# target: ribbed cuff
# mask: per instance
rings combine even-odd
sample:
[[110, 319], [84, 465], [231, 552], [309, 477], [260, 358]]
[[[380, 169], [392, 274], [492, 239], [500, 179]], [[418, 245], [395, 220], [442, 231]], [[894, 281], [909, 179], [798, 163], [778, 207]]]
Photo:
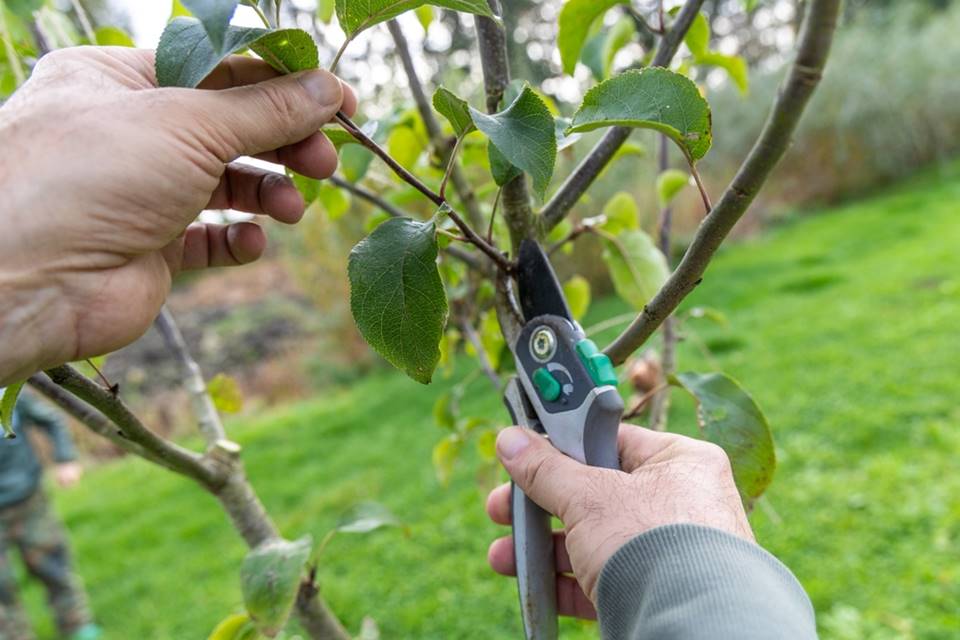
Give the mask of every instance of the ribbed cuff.
[[813, 608], [803, 588], [787, 567], [761, 547], [719, 530], [695, 525], [671, 525], [654, 529], [638, 536], [618, 550], [605, 566], [598, 582], [598, 608], [602, 637], [606, 640], [676, 639], [689, 640], [763, 639], [808, 640], [817, 638]]

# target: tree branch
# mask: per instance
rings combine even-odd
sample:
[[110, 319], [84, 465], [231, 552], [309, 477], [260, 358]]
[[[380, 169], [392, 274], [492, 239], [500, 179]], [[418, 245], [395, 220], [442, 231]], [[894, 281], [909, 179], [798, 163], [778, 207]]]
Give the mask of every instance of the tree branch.
[[[613, 158], [615, 154], [632, 133], [632, 128], [623, 126], [611, 128], [567, 179], [541, 211], [545, 230], [551, 229], [566, 216]], [[663, 37], [651, 65], [657, 67], [669, 67], [679, 47], [698, 14], [704, 0], [687, 0], [675, 19], [672, 27]]]
[[780, 91], [772, 111], [755, 145], [714, 209], [702, 223], [680, 264], [662, 288], [625, 332], [607, 348], [606, 352], [615, 363], [621, 363], [647, 340], [680, 303], [701, 281], [704, 273], [714, 254], [736, 223], [746, 211], [787, 149], [800, 118], [823, 73], [836, 27], [840, 0], [811, 0], [798, 47], [798, 54]]
[[212, 464], [203, 456], [164, 439], [146, 427], [119, 398], [79, 373], [68, 365], [61, 365], [44, 372], [53, 382], [78, 398], [91, 405], [116, 425], [124, 436], [163, 462], [164, 466], [195, 480], [207, 489], [214, 490], [225, 481], [222, 471]]
[[183, 376], [183, 385], [190, 395], [191, 403], [201, 433], [209, 445], [227, 437], [219, 414], [208, 391], [206, 382], [199, 366], [191, 354], [182, 334], [169, 308], [164, 304], [154, 324], [181, 368]]
[[122, 450], [143, 458], [172, 470], [163, 459], [158, 458], [138, 444], [124, 437], [114, 424], [101, 413], [79, 400], [56, 384], [48, 376], [41, 374], [36, 374], [28, 380], [29, 385], [68, 414], [81, 423], [91, 431], [108, 440]]
[[[506, 35], [503, 26], [493, 19], [476, 16], [476, 26], [484, 79], [487, 112], [494, 113], [498, 111], [505, 91], [510, 81]], [[525, 175], [521, 175], [503, 186], [501, 198], [503, 213], [510, 235], [513, 254], [516, 255], [521, 241], [535, 236], [534, 217]], [[490, 0], [489, 4], [494, 13], [499, 15], [499, 8], [497, 0]]]
[[[416, 105], [422, 119], [435, 152], [444, 164], [450, 165], [451, 150], [445, 139], [440, 125], [433, 111], [431, 101], [428, 97], [416, 70], [408, 42], [397, 20], [390, 20], [387, 25], [392, 36], [403, 67]], [[450, 171], [450, 181], [461, 201], [471, 225], [479, 228], [484, 220], [474, 191], [467, 181], [458, 165], [454, 164]]]
[[339, 112], [337, 118], [342, 127], [360, 143], [384, 161], [399, 177], [419, 191], [438, 206], [446, 208], [446, 213], [470, 241], [474, 245], [485, 254], [502, 270], [508, 273], [512, 272], [514, 268], [512, 263], [495, 247], [488, 243], [454, 211], [442, 196], [434, 192], [415, 176], [405, 169], [385, 150], [358, 127], [345, 114]]
[[[330, 182], [336, 186], [369, 203], [379, 208], [392, 217], [413, 217], [402, 211], [390, 202], [375, 194], [338, 176], [334, 175], [329, 178]], [[477, 254], [472, 253], [460, 247], [454, 246], [448, 246], [443, 250], [449, 255], [464, 263], [470, 268], [480, 271], [484, 271], [486, 267]]]

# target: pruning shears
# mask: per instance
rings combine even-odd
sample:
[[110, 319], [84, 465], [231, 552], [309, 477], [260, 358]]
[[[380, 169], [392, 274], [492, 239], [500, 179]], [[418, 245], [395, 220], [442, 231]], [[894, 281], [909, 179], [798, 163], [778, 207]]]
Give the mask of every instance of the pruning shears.
[[[528, 240], [522, 243], [519, 251], [517, 275], [519, 300], [524, 322], [518, 336], [510, 346], [516, 361], [517, 375], [507, 383], [504, 400], [515, 424], [546, 435], [552, 445], [568, 456], [586, 465], [619, 469], [617, 433], [624, 406], [617, 389], [617, 376], [611, 362], [584, 333], [572, 315], [563, 292], [547, 256], [538, 243]], [[551, 516], [514, 485], [511, 494], [513, 533], [522, 620], [526, 640], [552, 640], [558, 637], [555, 566]]]

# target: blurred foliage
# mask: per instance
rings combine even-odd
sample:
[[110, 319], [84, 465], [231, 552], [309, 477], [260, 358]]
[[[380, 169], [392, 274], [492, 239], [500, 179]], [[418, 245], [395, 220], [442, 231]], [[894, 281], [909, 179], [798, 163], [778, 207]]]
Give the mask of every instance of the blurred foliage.
[[[840, 33], [824, 79], [803, 119], [794, 145], [762, 198], [769, 204], [772, 200], [794, 204], [815, 201], [832, 201], [867, 190], [933, 162], [942, 163], [960, 150], [960, 83], [956, 83], [956, 60], [960, 59], [960, 5], [955, 4], [943, 11], [931, 10], [926, 2], [910, 2], [862, 13]], [[754, 73], [750, 97], [743, 99], [731, 90], [720, 91], [712, 97], [715, 121], [715, 148], [707, 170], [714, 178], [730, 175], [755, 138], [781, 77], [779, 73]]]

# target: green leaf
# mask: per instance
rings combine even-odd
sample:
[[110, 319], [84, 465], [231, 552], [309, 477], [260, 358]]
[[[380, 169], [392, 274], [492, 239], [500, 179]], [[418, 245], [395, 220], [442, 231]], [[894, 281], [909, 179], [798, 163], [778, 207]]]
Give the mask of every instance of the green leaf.
[[401, 520], [385, 506], [376, 502], [362, 502], [353, 507], [339, 518], [336, 528], [337, 533], [368, 533], [385, 527], [402, 526]]
[[496, 441], [498, 433], [496, 429], [486, 429], [479, 434], [477, 441], [477, 450], [483, 460], [489, 462], [497, 461], [496, 448]]
[[431, 5], [457, 11], [493, 17], [486, 0], [336, 0], [336, 11], [340, 25], [350, 40], [364, 30], [382, 22], [392, 19], [403, 13], [425, 5]]
[[705, 55], [708, 51], [710, 40], [710, 29], [709, 24], [706, 18], [702, 13], [698, 13], [685, 36], [684, 41], [691, 53], [696, 58]]
[[180, 0], [173, 0], [171, 9], [170, 20], [174, 18], [181, 17], [188, 17], [192, 15], [186, 8]]
[[448, 311], [444, 290], [436, 262], [438, 251], [435, 222], [420, 222], [404, 218], [394, 218], [383, 223], [353, 249], [349, 257], [348, 272], [351, 285], [351, 307], [354, 319], [363, 337], [386, 360], [418, 382], [429, 384], [440, 357], [439, 347]]
[[491, 174], [496, 184], [501, 187], [505, 185], [523, 174], [521, 170], [510, 163], [492, 142], [488, 146], [488, 155]]
[[317, 17], [325, 24], [330, 24], [335, 11], [336, 5], [335, 0], [318, 0]]
[[627, 16], [625, 16], [616, 22], [612, 29], [606, 35], [603, 42], [602, 60], [603, 68], [603, 78], [609, 77], [612, 71], [614, 59], [619, 51], [632, 42], [636, 33], [636, 26], [634, 20]]
[[350, 210], [351, 202], [351, 197], [349, 193], [327, 182], [320, 182], [318, 190], [316, 202], [320, 204], [330, 220], [335, 221], [340, 219]]
[[745, 59], [739, 56], [732, 56], [714, 52], [706, 52], [705, 54], [695, 59], [694, 62], [699, 65], [706, 66], [714, 66], [722, 69], [726, 71], [728, 75], [742, 94], [746, 94], [749, 89], [749, 76], [747, 64]]
[[726, 315], [722, 312], [714, 308], [708, 307], [695, 307], [689, 310], [689, 317], [695, 319], [705, 319], [721, 326], [729, 326], [729, 321]]
[[368, 171], [374, 157], [372, 152], [363, 146], [351, 144], [342, 148], [340, 152], [340, 168], [345, 178], [352, 183], [358, 182], [364, 178]]
[[557, 142], [553, 115], [540, 97], [530, 87], [524, 87], [523, 91], [505, 110], [493, 115], [487, 115], [471, 107], [470, 112], [477, 128], [486, 135], [501, 154], [510, 164], [531, 175], [536, 193], [542, 199], [552, 178], [557, 155]]
[[440, 427], [454, 432], [457, 420], [456, 409], [459, 399], [456, 395], [455, 387], [439, 396], [435, 402], [432, 410], [435, 423]]
[[235, 614], [226, 618], [220, 622], [210, 635], [207, 640], [256, 640], [261, 637], [255, 626], [251, 620], [248, 614]]
[[701, 374], [688, 372], [677, 375], [671, 382], [692, 394], [698, 403], [698, 420], [701, 432], [705, 439], [722, 447], [729, 457], [738, 489], [748, 505], [762, 494], [771, 483], [776, 465], [773, 440], [766, 417], [751, 396], [733, 379], [722, 373]]
[[432, 460], [436, 476], [441, 485], [445, 486], [449, 483], [457, 461], [461, 453], [463, 442], [459, 435], [453, 434], [443, 439], [435, 445], [432, 454]]
[[615, 194], [604, 207], [602, 214], [607, 220], [601, 227], [606, 231], [615, 236], [627, 231], [640, 230], [640, 212], [633, 195], [628, 192], [622, 191]]
[[317, 48], [312, 36], [303, 30], [297, 29], [282, 29], [269, 32], [261, 38], [251, 43], [250, 48], [259, 56], [279, 72], [287, 74], [317, 68], [319, 64], [319, 57]]
[[320, 130], [330, 141], [339, 152], [342, 147], [349, 144], [360, 144], [356, 138], [345, 130], [339, 127], [326, 127]]
[[629, 0], [569, 0], [564, 6], [559, 16], [559, 28], [557, 42], [560, 52], [564, 72], [572, 75], [575, 69], [591, 28], [595, 21], [613, 7], [619, 4], [629, 4]]
[[605, 248], [603, 257], [608, 267], [617, 294], [637, 310], [641, 311], [661, 287], [669, 275], [669, 269], [664, 255], [656, 246], [648, 234], [640, 230], [629, 230], [615, 237], [605, 235]]
[[744, 0], [744, 6], [745, 10], [749, 13], [751, 12], [759, 5], [761, 0]]
[[470, 113], [469, 104], [464, 100], [441, 85], [436, 91], [433, 97], [433, 105], [436, 111], [445, 117], [450, 123], [457, 137], [461, 137], [475, 130], [475, 125]]
[[430, 26], [434, 20], [434, 8], [428, 5], [424, 5], [416, 9], [415, 13], [418, 20], [425, 33], [429, 31]]
[[278, 540], [264, 543], [248, 553], [241, 566], [241, 588], [247, 611], [260, 632], [270, 637], [276, 636], [285, 625], [295, 602], [304, 570], [312, 549], [312, 537], [306, 536], [296, 541]]
[[191, 12], [202, 24], [207, 33], [215, 51], [221, 51], [224, 47], [227, 29], [239, 3], [239, 0], [181, 0], [183, 6]]
[[591, 288], [589, 282], [583, 277], [579, 275], [575, 275], [563, 285], [563, 290], [571, 312], [575, 320], [579, 321], [585, 316], [590, 304], [591, 298]]
[[207, 383], [208, 392], [217, 410], [223, 413], [232, 414], [240, 412], [243, 406], [243, 396], [238, 383], [236, 379], [223, 373], [219, 373]]
[[95, 32], [95, 43], [99, 46], [109, 46], [132, 47], [136, 46], [132, 38], [123, 30], [117, 27], [109, 26], [97, 28]]
[[388, 152], [399, 164], [405, 168], [410, 169], [414, 167], [425, 148], [422, 141], [410, 127], [403, 126], [394, 128], [391, 132], [387, 140], [387, 148]]
[[501, 358], [506, 343], [495, 311], [491, 309], [484, 313], [479, 326], [480, 341], [490, 363], [494, 370], [500, 370]]
[[162, 34], [156, 57], [156, 67], [157, 79], [160, 86], [196, 87], [225, 58], [233, 53], [248, 48], [252, 49], [274, 68], [283, 73], [289, 73], [318, 67], [319, 61], [316, 46], [309, 34], [299, 29], [288, 29], [273, 31], [252, 28], [230, 27], [226, 31], [223, 48], [215, 50], [201, 23], [197, 19], [180, 17], [170, 22]]
[[33, 14], [44, 6], [46, 0], [5, 0], [1, 5], [5, 4], [9, 11], [19, 18], [28, 22], [32, 22], [34, 18]]
[[0, 398], [0, 424], [7, 439], [13, 439], [17, 437], [13, 430], [13, 416], [16, 403], [25, 382], [21, 382], [10, 385], [4, 389], [0, 389], [2, 393], [2, 398]]
[[687, 172], [676, 169], [668, 169], [660, 174], [657, 178], [656, 185], [660, 207], [667, 207], [673, 200], [690, 182], [690, 176]]
[[574, 118], [570, 132], [582, 132], [610, 126], [624, 126], [654, 129], [670, 137], [692, 161], [702, 158], [712, 145], [710, 107], [693, 82], [684, 76], [659, 67], [652, 67], [639, 71], [629, 71], [600, 84], [589, 91]]

